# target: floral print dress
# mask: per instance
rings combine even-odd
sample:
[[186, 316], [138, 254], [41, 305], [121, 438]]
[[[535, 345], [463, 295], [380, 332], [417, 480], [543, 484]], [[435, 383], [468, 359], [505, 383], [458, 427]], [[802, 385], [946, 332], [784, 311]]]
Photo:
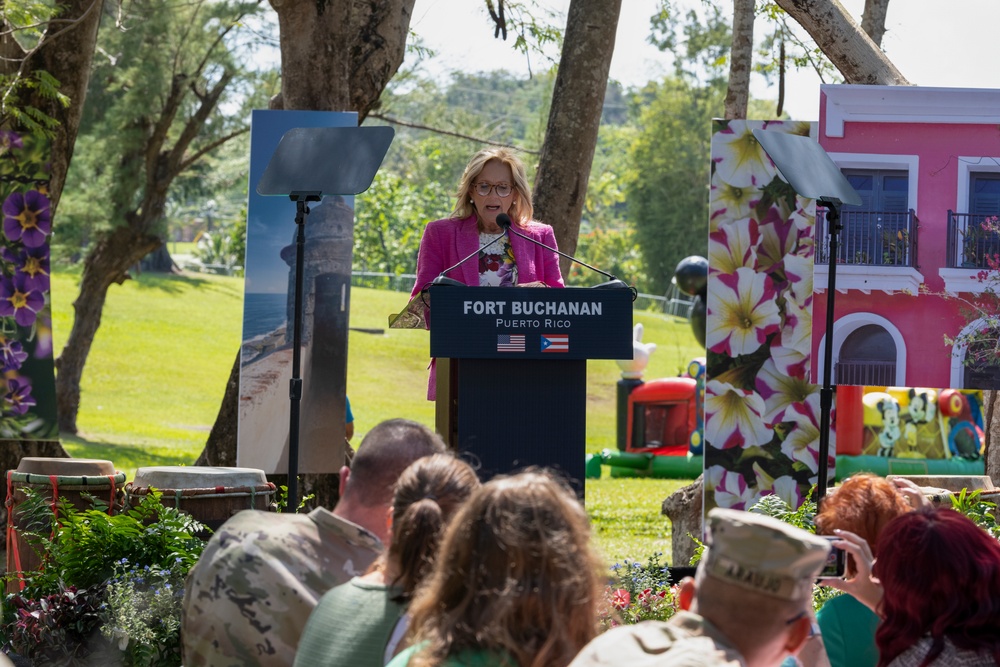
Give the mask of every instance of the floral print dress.
[[[479, 262], [480, 286], [493, 286], [512, 287], [517, 285], [517, 267], [508, 236], [505, 236], [479, 252]], [[484, 246], [492, 240], [496, 238], [496, 234], [484, 233], [479, 234], [480, 246]]]

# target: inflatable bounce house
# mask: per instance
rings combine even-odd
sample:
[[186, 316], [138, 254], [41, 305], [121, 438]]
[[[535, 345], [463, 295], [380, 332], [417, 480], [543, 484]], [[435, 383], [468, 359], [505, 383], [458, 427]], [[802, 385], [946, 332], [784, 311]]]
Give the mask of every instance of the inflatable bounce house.
[[886, 387], [838, 386], [834, 422], [836, 437], [836, 476], [841, 479], [857, 472], [866, 471], [885, 476], [889, 474], [984, 475], [982, 393], [976, 390]]
[[622, 410], [619, 410], [619, 441], [617, 450], [606, 449], [599, 455], [587, 456], [586, 473], [588, 478], [600, 478], [602, 464], [609, 466], [611, 477], [627, 477], [644, 476], [691, 479], [701, 474], [703, 465], [703, 414], [705, 364], [704, 359], [696, 359], [689, 363], [686, 375], [674, 378], [661, 378], [638, 384], [628, 394], [622, 430]]
[[[884, 476], [889, 474], [932, 475], [984, 475], [982, 392], [977, 390], [892, 387], [837, 386], [832, 421], [831, 449], [836, 452], [835, 469], [830, 471], [831, 481], [864, 471]], [[685, 376], [642, 381], [643, 372], [656, 345], [642, 342], [642, 324], [636, 325], [632, 360], [618, 361], [623, 373], [618, 385], [618, 450], [604, 449], [600, 455], [587, 455], [586, 476], [599, 479], [603, 465], [609, 466], [611, 477], [652, 477], [694, 479], [703, 472], [705, 358], [691, 360]], [[691, 256], [679, 263], [675, 278], [681, 290], [695, 297], [691, 320], [693, 332], [700, 343], [705, 344], [704, 295], [707, 260]]]

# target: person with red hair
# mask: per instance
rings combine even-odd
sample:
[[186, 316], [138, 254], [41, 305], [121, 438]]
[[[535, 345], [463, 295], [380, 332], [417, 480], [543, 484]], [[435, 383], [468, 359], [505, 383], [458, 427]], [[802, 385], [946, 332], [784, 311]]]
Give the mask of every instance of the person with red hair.
[[[861, 473], [848, 478], [825, 497], [815, 520], [817, 534], [834, 535], [834, 530], [846, 530], [858, 535], [874, 548], [883, 529], [889, 522], [913, 509], [903, 490], [919, 493], [916, 486], [907, 480], [890, 480], [868, 473]], [[879, 624], [879, 616], [850, 595], [842, 595], [829, 599], [817, 613], [816, 618], [831, 667], [875, 667], [879, 656], [875, 641], [875, 632]], [[857, 570], [852, 556], [848, 555], [846, 570], [847, 576], [853, 576]]]
[[848, 592], [877, 613], [882, 619], [875, 636], [879, 652], [879, 667], [981, 667], [1000, 665], [1000, 542], [960, 513], [950, 509], [924, 507], [894, 519], [883, 530], [878, 540], [878, 560], [873, 559], [867, 541], [850, 531], [835, 531], [842, 539], [834, 543], [854, 555], [858, 575], [844, 580], [825, 578], [819, 582]]

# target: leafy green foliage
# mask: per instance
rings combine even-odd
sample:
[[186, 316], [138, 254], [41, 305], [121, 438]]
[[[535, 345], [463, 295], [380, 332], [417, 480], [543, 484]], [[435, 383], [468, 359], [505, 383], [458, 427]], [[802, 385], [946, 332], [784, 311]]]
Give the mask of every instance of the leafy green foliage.
[[[131, 3], [120, 16], [107, 15], [98, 36], [99, 41], [79, 135], [60, 208], [59, 233], [54, 240], [54, 254], [79, 259], [79, 248], [88, 246], [102, 231], [127, 223], [140, 231], [166, 236], [167, 213], [190, 200], [208, 201], [205, 192], [213, 192], [221, 180], [199, 164], [200, 159], [247, 129], [248, 108], [262, 99], [253, 92], [253, 82], [267, 80], [267, 74], [251, 71], [236, 51], [246, 46], [240, 41], [240, 18], [263, 9], [256, 2], [166, 3], [143, 0]], [[179, 186], [170, 208], [167, 194], [173, 180], [190, 169], [192, 176]], [[229, 180], [235, 192], [242, 192], [246, 176]], [[193, 184], [199, 176], [204, 182], [200, 191]]]
[[181, 653], [181, 612], [186, 574], [189, 567], [158, 568], [146, 565], [141, 568], [133, 567], [125, 560], [115, 564], [115, 575], [106, 587], [104, 612], [102, 618], [101, 634], [114, 646], [125, 653], [125, 663], [135, 667], [151, 667], [155, 665], [180, 665]]
[[951, 496], [952, 508], [968, 517], [979, 526], [1000, 540], [1000, 525], [997, 521], [997, 504], [981, 498], [982, 491], [963, 489], [958, 493]]
[[11, 619], [4, 623], [4, 632], [7, 639], [5, 649], [12, 651], [38, 665], [74, 665], [95, 664], [90, 662], [94, 653], [99, 652], [104, 648], [98, 632], [100, 626], [105, 588], [103, 584], [89, 589], [81, 589], [71, 586], [62, 591], [34, 599], [28, 599], [18, 595], [10, 597], [4, 607]]
[[106, 505], [95, 499], [93, 509], [80, 510], [61, 498], [57, 505], [59, 521], [52, 525], [53, 517], [48, 502], [32, 489], [24, 489], [29, 500], [20, 507], [31, 530], [23, 531], [26, 538], [40, 545], [45, 565], [40, 571], [25, 573], [25, 595], [49, 594], [69, 585], [86, 588], [108, 581], [114, 573], [114, 563], [123, 559], [141, 566], [169, 567], [178, 562], [187, 568], [196, 563], [204, 543], [193, 534], [206, 528], [189, 515], [162, 505], [159, 492], [144, 495], [138, 505], [109, 516]]
[[796, 527], [810, 532], [815, 533], [814, 519], [817, 512], [817, 505], [811, 498], [807, 498], [798, 508], [793, 509], [779, 496], [775, 494], [770, 494], [761, 497], [754, 505], [750, 507], [749, 511], [772, 517]]
[[[204, 549], [204, 542], [194, 535], [206, 527], [188, 515], [162, 504], [158, 491], [143, 496], [138, 504], [112, 516], [104, 503], [90, 497], [92, 509], [79, 509], [60, 497], [55, 514], [46, 499], [33, 489], [25, 487], [26, 500], [17, 507], [21, 540], [39, 547], [43, 563], [37, 571], [22, 573], [24, 588], [4, 602], [3, 635], [9, 638], [8, 649], [42, 663], [73, 664], [97, 651], [124, 652], [124, 665], [180, 665], [179, 633], [184, 578]], [[18, 573], [8, 572], [5, 579], [16, 577]], [[102, 641], [97, 629], [110, 641]]]
[[641, 132], [629, 152], [635, 173], [626, 186], [628, 211], [644, 263], [649, 293], [664, 293], [669, 285], [678, 262], [687, 255], [707, 255], [708, 214], [708, 168], [710, 157], [709, 129], [712, 116], [720, 112], [725, 91], [720, 88], [699, 88], [679, 79], [669, 79], [659, 84], [650, 84], [635, 97], [635, 104], [643, 106], [639, 121]]
[[451, 209], [441, 207], [450, 198], [441, 184], [435, 181], [409, 180], [387, 171], [380, 171], [368, 191], [357, 198], [353, 264], [356, 270], [396, 274], [415, 273], [418, 246], [425, 226], [429, 221], [447, 216]]

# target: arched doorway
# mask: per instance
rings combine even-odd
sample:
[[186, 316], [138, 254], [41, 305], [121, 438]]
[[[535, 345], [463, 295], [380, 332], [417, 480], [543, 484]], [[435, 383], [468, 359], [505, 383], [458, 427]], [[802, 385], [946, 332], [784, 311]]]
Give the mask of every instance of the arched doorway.
[[848, 334], [840, 348], [839, 358], [835, 366], [835, 385], [895, 386], [896, 382], [896, 371], [897, 349], [892, 335], [884, 328], [876, 324], [866, 324]]

